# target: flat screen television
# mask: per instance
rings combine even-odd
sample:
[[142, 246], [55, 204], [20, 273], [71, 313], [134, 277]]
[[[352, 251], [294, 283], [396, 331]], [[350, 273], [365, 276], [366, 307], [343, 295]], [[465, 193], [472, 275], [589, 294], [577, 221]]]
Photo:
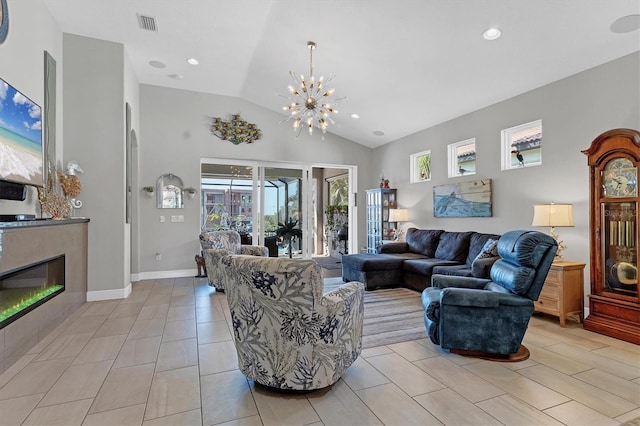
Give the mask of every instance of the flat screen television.
[[44, 166], [43, 136], [42, 129], [42, 112], [41, 107], [5, 81], [0, 78], [0, 180], [35, 186], [43, 186], [44, 182], [43, 170]]

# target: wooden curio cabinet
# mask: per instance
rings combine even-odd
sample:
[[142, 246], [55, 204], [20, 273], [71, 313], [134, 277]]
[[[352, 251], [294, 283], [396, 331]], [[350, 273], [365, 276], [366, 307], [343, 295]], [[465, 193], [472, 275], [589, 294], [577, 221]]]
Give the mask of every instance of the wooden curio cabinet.
[[638, 291], [638, 244], [639, 240], [638, 211], [639, 206], [638, 169], [640, 162], [640, 132], [628, 129], [614, 129], [606, 132], [597, 137], [583, 153], [587, 155], [590, 172], [590, 277], [591, 293], [589, 297], [589, 315], [584, 321], [584, 328], [593, 331], [638, 344], [640, 344], [640, 299]]
[[396, 209], [396, 189], [382, 188], [378, 189], [371, 189], [366, 191], [367, 209], [367, 253], [376, 253], [377, 247], [385, 240], [392, 239], [395, 233], [396, 223], [389, 221], [390, 215], [390, 209]]

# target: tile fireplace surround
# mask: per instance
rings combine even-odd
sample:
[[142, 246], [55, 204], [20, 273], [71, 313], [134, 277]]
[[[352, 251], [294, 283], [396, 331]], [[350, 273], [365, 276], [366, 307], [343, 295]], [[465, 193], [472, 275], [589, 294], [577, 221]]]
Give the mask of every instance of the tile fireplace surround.
[[65, 290], [61, 293], [16, 320], [0, 330], [0, 374], [31, 349], [86, 301], [87, 283], [87, 269], [88, 219], [69, 219], [60, 221], [46, 220], [0, 223], [0, 274], [61, 255], [65, 255]]

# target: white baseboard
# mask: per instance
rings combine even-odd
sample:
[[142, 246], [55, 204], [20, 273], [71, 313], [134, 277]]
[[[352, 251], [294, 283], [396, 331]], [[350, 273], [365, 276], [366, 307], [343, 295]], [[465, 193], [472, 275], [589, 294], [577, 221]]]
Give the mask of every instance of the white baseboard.
[[104, 290], [88, 291], [86, 296], [87, 298], [87, 302], [90, 302], [103, 300], [122, 299], [128, 297], [132, 290], [130, 282], [126, 287], [122, 289]]
[[145, 280], [159, 279], [170, 278], [189, 277], [193, 277], [197, 275], [197, 269], [185, 269], [183, 270], [155, 271], [142, 272], [135, 274], [131, 274], [131, 278], [132, 282], [135, 282]]

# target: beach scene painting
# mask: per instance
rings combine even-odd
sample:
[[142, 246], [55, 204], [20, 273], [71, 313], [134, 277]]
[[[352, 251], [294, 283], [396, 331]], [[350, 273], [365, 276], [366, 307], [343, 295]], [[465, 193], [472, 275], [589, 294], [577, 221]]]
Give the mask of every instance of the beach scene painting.
[[43, 157], [41, 108], [32, 101], [0, 78], [0, 179], [26, 184], [39, 186], [43, 186]]
[[433, 211], [434, 217], [492, 217], [491, 187], [492, 179], [483, 179], [481, 180], [434, 186], [433, 191]]

